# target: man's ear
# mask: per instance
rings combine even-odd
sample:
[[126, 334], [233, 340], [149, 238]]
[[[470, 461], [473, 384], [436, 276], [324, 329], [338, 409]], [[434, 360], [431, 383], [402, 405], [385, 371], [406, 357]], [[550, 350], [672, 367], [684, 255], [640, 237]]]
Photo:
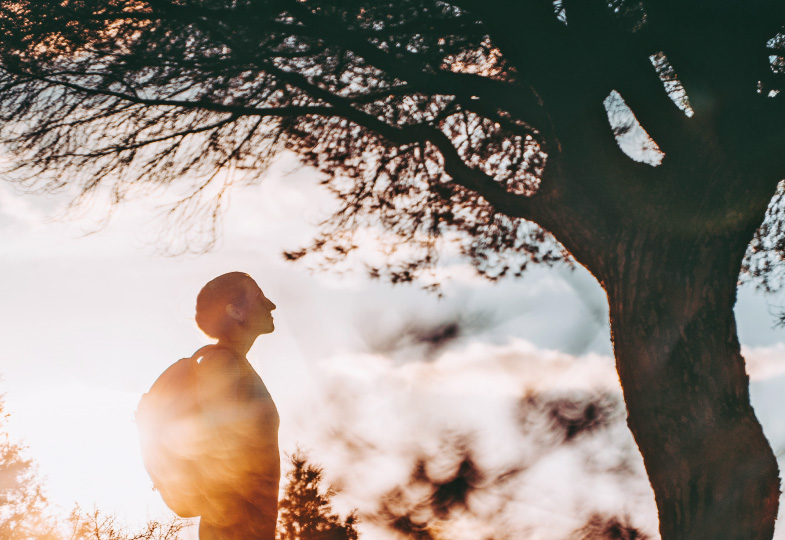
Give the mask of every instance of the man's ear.
[[228, 316], [239, 323], [244, 322], [244, 318], [243, 313], [235, 306], [229, 303], [225, 309]]

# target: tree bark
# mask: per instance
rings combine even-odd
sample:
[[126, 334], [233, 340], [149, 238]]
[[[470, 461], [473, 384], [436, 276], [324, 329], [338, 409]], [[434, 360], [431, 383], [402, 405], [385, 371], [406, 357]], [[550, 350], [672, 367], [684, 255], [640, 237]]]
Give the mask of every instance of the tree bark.
[[771, 540], [778, 509], [779, 479], [776, 459], [749, 402], [749, 383], [736, 332], [733, 308], [736, 299], [737, 277], [745, 245], [736, 238], [700, 234], [674, 239], [673, 235], [646, 235], [639, 231], [628, 234], [618, 242], [615, 255], [601, 263], [607, 271], [600, 277], [608, 295], [614, 351], [628, 412], [628, 424], [641, 451], [657, 503], [662, 540]]

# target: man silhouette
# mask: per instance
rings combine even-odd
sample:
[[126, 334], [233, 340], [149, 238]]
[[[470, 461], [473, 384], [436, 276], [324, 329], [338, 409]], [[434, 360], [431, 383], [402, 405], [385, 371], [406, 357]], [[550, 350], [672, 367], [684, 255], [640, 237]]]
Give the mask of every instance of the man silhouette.
[[278, 442], [279, 416], [275, 405], [261, 378], [247, 360], [246, 355], [259, 335], [274, 332], [274, 322], [271, 312], [277, 307], [265, 295], [253, 279], [245, 273], [231, 272], [220, 276], [207, 283], [196, 298], [196, 323], [204, 333], [217, 340], [216, 345], [206, 349], [199, 366], [199, 395], [203, 405], [203, 421], [207, 427], [197, 460], [207, 503], [201, 514], [199, 536], [200, 540], [274, 540], [276, 527], [280, 465]]

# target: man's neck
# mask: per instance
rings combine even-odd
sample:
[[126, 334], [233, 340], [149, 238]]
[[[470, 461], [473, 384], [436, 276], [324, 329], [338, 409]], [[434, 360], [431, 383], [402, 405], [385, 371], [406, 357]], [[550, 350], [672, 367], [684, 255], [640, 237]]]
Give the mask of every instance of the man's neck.
[[246, 359], [247, 354], [253, 345], [256, 339], [256, 335], [252, 338], [246, 336], [238, 337], [220, 340], [216, 344], [229, 350], [239, 359], [247, 360]]

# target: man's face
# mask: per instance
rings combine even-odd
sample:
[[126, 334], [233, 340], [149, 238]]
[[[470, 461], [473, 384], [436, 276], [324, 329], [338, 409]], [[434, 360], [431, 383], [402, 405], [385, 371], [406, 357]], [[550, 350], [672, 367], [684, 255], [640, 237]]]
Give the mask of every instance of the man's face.
[[249, 280], [246, 292], [247, 309], [246, 322], [250, 328], [252, 328], [262, 334], [267, 334], [274, 331], [274, 320], [271, 312], [276, 309], [276, 305], [266, 297], [257, 284]]

